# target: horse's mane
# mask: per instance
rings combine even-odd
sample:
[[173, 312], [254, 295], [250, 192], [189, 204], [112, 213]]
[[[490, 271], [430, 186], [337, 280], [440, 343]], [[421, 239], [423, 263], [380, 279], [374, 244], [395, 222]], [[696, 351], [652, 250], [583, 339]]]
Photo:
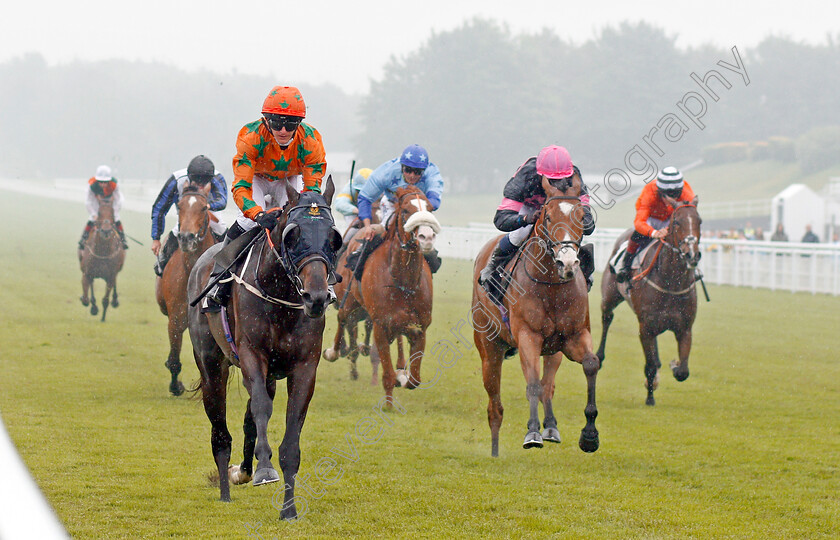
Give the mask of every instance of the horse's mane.
[[407, 194], [416, 193], [422, 195], [425, 199], [425, 194], [417, 187], [414, 185], [409, 185], [397, 188], [395, 195], [396, 195], [397, 200], [400, 200], [403, 196]]
[[200, 189], [197, 185], [191, 184], [189, 184], [184, 187], [183, 194], [201, 194], [201, 187]]

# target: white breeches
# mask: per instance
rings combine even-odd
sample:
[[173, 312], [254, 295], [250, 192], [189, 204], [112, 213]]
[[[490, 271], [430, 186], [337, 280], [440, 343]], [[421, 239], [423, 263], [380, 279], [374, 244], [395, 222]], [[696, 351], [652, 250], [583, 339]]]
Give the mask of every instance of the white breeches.
[[[302, 175], [295, 175], [279, 181], [270, 181], [260, 176], [255, 175], [252, 184], [252, 196], [255, 203], [266, 209], [274, 207], [278, 207], [282, 208], [288, 200], [286, 192], [286, 186], [289, 182], [298, 193], [303, 190], [303, 182]], [[244, 231], [252, 229], [258, 224], [247, 217], [240, 211], [236, 221]]]

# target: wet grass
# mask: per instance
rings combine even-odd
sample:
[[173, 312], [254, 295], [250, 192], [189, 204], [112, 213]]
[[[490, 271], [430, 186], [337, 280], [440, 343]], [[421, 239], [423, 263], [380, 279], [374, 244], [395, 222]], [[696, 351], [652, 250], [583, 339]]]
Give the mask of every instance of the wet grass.
[[[133, 244], [119, 280], [121, 303], [102, 324], [79, 304], [80, 286], [74, 247], [85, 218], [82, 205], [5, 195], [0, 206], [9, 223], [30, 223], [25, 232], [7, 233], [0, 265], [6, 279], [0, 323], [0, 413], [23, 458], [70, 533], [76, 538], [243, 538], [364, 536], [411, 537], [708, 538], [834, 538], [840, 535], [840, 470], [840, 364], [837, 360], [839, 298], [711, 286], [712, 302], [700, 304], [691, 360], [691, 377], [681, 384], [663, 370], [655, 408], [644, 406], [642, 356], [633, 316], [626, 307], [619, 308], [611, 330], [607, 361], [598, 379], [600, 451], [584, 455], [576, 443], [584, 423], [585, 379], [580, 366], [566, 361], [558, 373], [555, 406], [564, 443], [526, 452], [521, 447], [528, 412], [523, 378], [515, 356], [504, 365], [502, 387], [505, 413], [499, 458], [492, 460], [480, 366], [466, 322], [470, 299], [470, 262], [447, 260], [435, 280], [435, 312], [422, 373], [426, 382], [440, 376], [431, 388], [395, 394], [404, 409], [382, 416], [373, 411], [382, 394], [381, 386], [369, 386], [370, 365], [360, 360], [361, 380], [349, 381], [347, 360], [320, 365], [317, 387], [303, 434], [298, 508], [307, 514], [296, 523], [280, 522], [272, 498], [278, 485], [232, 487], [232, 504], [222, 504], [206, 476], [213, 470], [208, 423], [200, 401], [168, 396], [166, 321], [153, 300], [152, 257], [147, 248]], [[230, 390], [228, 419], [234, 439], [234, 460], [241, 459], [241, 423], [247, 394], [237, 377]], [[285, 397], [280, 384], [269, 439], [275, 451], [281, 439]], [[148, 216], [128, 213], [122, 217], [131, 236], [147, 239]], [[188, 344], [182, 355], [185, 384], [197, 378]], [[677, 355], [673, 338], [660, 339], [663, 366]], [[432, 345], [447, 338], [460, 355], [444, 356]], [[599, 337], [598, 293], [592, 292], [593, 332]], [[330, 310], [326, 338], [332, 337], [335, 312]], [[36, 205], [40, 220], [29, 219]]]

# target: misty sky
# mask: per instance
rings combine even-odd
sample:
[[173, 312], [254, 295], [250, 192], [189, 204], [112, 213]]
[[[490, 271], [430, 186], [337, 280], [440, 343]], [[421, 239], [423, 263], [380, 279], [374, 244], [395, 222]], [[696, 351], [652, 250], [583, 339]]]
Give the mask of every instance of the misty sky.
[[0, 62], [31, 52], [40, 52], [50, 64], [115, 58], [163, 62], [190, 70], [208, 69], [225, 74], [233, 72], [274, 76], [279, 84], [334, 83], [351, 92], [367, 92], [370, 78], [379, 78], [390, 56], [400, 57], [418, 48], [435, 31], [451, 30], [476, 15], [506, 23], [513, 33], [536, 32], [546, 26], [577, 44], [595, 36], [602, 27], [620, 22], [645, 20], [678, 37], [678, 46], [708, 43], [728, 48], [753, 46], [770, 34], [813, 43], [824, 43], [829, 33], [840, 37], [840, 4], [834, 0], [782, 2], [708, 0], [701, 2], [658, 0], [637, 3], [613, 0], [584, 2], [507, 0], [329, 1], [254, 0], [243, 2], [204, 0], [146, 0], [139, 2], [104, 0], [53, 2], [2, 2], [0, 17], [4, 22], [0, 36]]

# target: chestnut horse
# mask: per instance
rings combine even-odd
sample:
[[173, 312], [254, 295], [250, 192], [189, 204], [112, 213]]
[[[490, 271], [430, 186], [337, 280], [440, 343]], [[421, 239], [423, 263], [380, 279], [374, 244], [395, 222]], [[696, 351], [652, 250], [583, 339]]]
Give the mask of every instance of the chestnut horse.
[[99, 201], [98, 215], [95, 221], [94, 227], [84, 245], [84, 249], [79, 251], [79, 258], [82, 275], [82, 285], [83, 293], [80, 299], [83, 306], [90, 306], [90, 314], [95, 316], [99, 312], [93, 290], [93, 280], [98, 277], [106, 281], [106, 291], [102, 298], [103, 307], [101, 321], [104, 322], [109, 303], [115, 308], [119, 306], [116, 284], [117, 275], [122, 269], [125, 258], [125, 252], [115, 226], [113, 205], [111, 197], [98, 197]]
[[[582, 179], [576, 174], [571, 179], [553, 180], [543, 179], [542, 184], [546, 198], [531, 235], [504, 272], [511, 280], [500, 307], [493, 302], [478, 281], [480, 273], [501, 237], [497, 237], [484, 246], [477, 257], [474, 269], [472, 311], [475, 343], [481, 358], [484, 385], [489, 398], [488, 418], [491, 434], [491, 455], [497, 458], [499, 449], [499, 434], [504, 412], [500, 396], [501, 369], [503, 360], [519, 351], [521, 365], [526, 381], [526, 395], [531, 408], [523, 448], [543, 447], [543, 441], [560, 443], [560, 436], [552, 406], [556, 374], [564, 354], [573, 361], [581, 364], [587, 381], [587, 401], [584, 411], [586, 422], [579, 440], [579, 447], [586, 452], [595, 452], [599, 446], [598, 432], [595, 426], [597, 411], [595, 399], [596, 377], [599, 367], [598, 357], [593, 355], [586, 281], [579, 267], [578, 252], [582, 241], [584, 212], [579, 200]], [[540, 432], [538, 402], [544, 405], [544, 429]], [[543, 356], [543, 375], [540, 379], [540, 356]]]
[[[400, 386], [413, 389], [421, 384], [420, 369], [425, 348], [426, 330], [431, 322], [432, 300], [432, 280], [431, 271], [423, 256], [417, 233], [422, 225], [427, 225], [437, 234], [441, 227], [431, 212], [431, 206], [422, 191], [412, 185], [397, 189], [395, 209], [386, 226], [382, 242], [369, 256], [365, 263], [361, 282], [355, 279], [345, 284], [351, 290], [343, 306], [339, 306], [338, 325], [333, 347], [324, 351], [324, 359], [336, 359], [345, 326], [354, 325], [367, 314], [372, 322], [374, 343], [383, 369], [382, 382], [387, 397], [392, 399], [394, 386]], [[401, 335], [406, 336], [410, 347], [408, 371], [403, 356], [399, 357], [396, 372], [391, 357], [390, 344]], [[361, 242], [354, 238], [347, 251], [359, 246]]]
[[[350, 361], [350, 378], [354, 380], [358, 379], [357, 360], [359, 354], [366, 356], [370, 355], [370, 340], [372, 329], [372, 324], [366, 311], [359, 309], [353, 315], [354, 320], [346, 321], [342, 327], [345, 333], [340, 336], [340, 343], [335, 356], [324, 356], [330, 363], [341, 357], [348, 357]], [[338, 301], [335, 305], [336, 309], [340, 308], [342, 302], [348, 294], [348, 288], [353, 280], [353, 269], [347, 266], [347, 258], [352, 251], [348, 248], [353, 237], [349, 235], [351, 231], [358, 232], [362, 222], [357, 218], [347, 227], [342, 240], [344, 248], [340, 252], [336, 265], [337, 271], [342, 279], [336, 284], [335, 289]], [[378, 356], [375, 352], [371, 357], [372, 375], [370, 384], [375, 385], [378, 378]], [[379, 201], [372, 204], [371, 224], [380, 224], [379, 213]], [[364, 322], [365, 332], [364, 343], [358, 343], [358, 322]]]
[[[630, 281], [620, 284], [616, 282], [614, 273], [607, 267], [602, 278], [602, 338], [597, 354], [602, 363], [605, 357], [605, 347], [608, 330], [614, 316], [614, 309], [626, 299], [639, 320], [639, 334], [645, 357], [645, 371], [647, 395], [646, 405], [655, 406], [653, 393], [658, 385], [658, 371], [661, 366], [657, 344], [657, 336], [669, 330], [675, 334], [678, 345], [679, 362], [673, 360], [670, 365], [674, 376], [678, 381], [685, 381], [689, 375], [688, 363], [692, 337], [692, 326], [697, 312], [697, 298], [695, 284], [695, 270], [701, 256], [699, 249], [701, 219], [697, 210], [697, 197], [690, 203], [676, 201], [670, 198], [665, 199], [674, 209], [669, 222], [667, 235], [653, 244], [647, 251], [641, 263], [641, 269]], [[613, 256], [621, 244], [632, 235], [632, 228], [621, 235], [613, 248]]]
[[[211, 445], [220, 480], [220, 499], [230, 502], [230, 482], [237, 484], [252, 480], [257, 485], [280, 481], [271, 461], [272, 455], [267, 428], [272, 413], [277, 379], [287, 379], [286, 430], [277, 454], [285, 481], [285, 495], [281, 515], [285, 520], [297, 517], [294, 499], [295, 477], [300, 465], [300, 435], [314, 389], [325, 321], [324, 313], [332, 298], [328, 287], [334, 276], [335, 251], [341, 246], [341, 236], [334, 224], [329, 205], [335, 189], [330, 177], [323, 182], [324, 195], [309, 191], [300, 194], [287, 186], [288, 201], [272, 230], [257, 229], [259, 236], [248, 251], [240, 269], [232, 272], [234, 281], [231, 298], [221, 313], [201, 313], [198, 305], [189, 307], [189, 329], [196, 362], [201, 375], [200, 387], [206, 413], [211, 423]], [[227, 382], [231, 364], [239, 367], [249, 396], [244, 422], [244, 457], [240, 465], [229, 467], [232, 439], [226, 424], [226, 404]], [[223, 246], [219, 244], [208, 249], [197, 261], [189, 278], [188, 293], [194, 299], [207, 285], [215, 256]], [[258, 462], [254, 472], [253, 460], [256, 455]]]
[[161, 277], [156, 277], [155, 288], [155, 296], [161, 312], [168, 317], [168, 336], [170, 347], [168, 358], [165, 364], [171, 375], [169, 390], [175, 397], [184, 393], [184, 385], [177, 379], [181, 369], [180, 355], [182, 344], [183, 334], [188, 325], [187, 308], [187, 281], [191, 271], [200, 255], [217, 242], [209, 228], [210, 221], [216, 219], [209, 211], [209, 204], [207, 198], [211, 185], [207, 184], [204, 188], [192, 185], [186, 187], [178, 201], [178, 247], [171, 256]]

